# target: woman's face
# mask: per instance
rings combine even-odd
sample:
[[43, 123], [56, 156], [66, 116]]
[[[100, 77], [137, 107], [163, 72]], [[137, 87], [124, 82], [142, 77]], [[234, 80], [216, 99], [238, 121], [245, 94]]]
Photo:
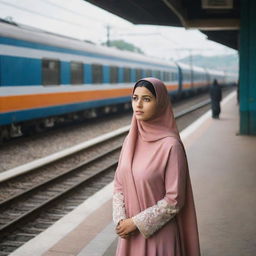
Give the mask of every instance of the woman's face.
[[156, 111], [156, 107], [157, 105], [155, 96], [145, 87], [137, 87], [134, 92], [133, 96], [132, 97], [132, 106], [135, 116], [137, 120], [141, 120], [145, 121], [151, 119], [154, 115]]

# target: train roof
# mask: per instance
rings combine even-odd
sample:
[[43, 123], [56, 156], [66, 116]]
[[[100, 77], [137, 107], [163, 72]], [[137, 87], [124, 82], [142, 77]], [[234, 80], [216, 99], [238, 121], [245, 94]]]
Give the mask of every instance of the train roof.
[[206, 72], [206, 68], [192, 65], [192, 68], [190, 64], [188, 64], [181, 62], [179, 62], [177, 63], [179, 67], [183, 70], [187, 70], [187, 71], [192, 69], [192, 70], [196, 72], [200, 72], [204, 73]]
[[30, 41], [28, 42], [38, 43], [50, 46], [65, 48], [75, 50], [86, 51], [92, 53], [116, 57], [137, 61], [142, 61], [154, 64], [170, 66], [171, 67], [177, 67], [176, 62], [151, 57], [140, 54], [127, 51], [119, 50], [114, 48], [110, 48], [105, 46], [96, 45], [85, 42], [81, 40], [48, 32], [28, 26], [26, 26], [19, 24], [11, 24], [0, 22], [0, 36], [4, 37], [13, 38], [19, 40]]
[[92, 44], [81, 40], [63, 35], [58, 34], [39, 29], [31, 26], [10, 22], [0, 19], [0, 37], [6, 37], [45, 45], [57, 47], [79, 51], [85, 51], [94, 54], [105, 56], [120, 58], [129, 60], [142, 62], [169, 67], [175, 68], [179, 67], [184, 70], [192, 70], [198, 72], [205, 72], [210, 73], [216, 75], [224, 75], [225, 72], [197, 66], [187, 64], [179, 62], [152, 57], [128, 51], [121, 50], [114, 48]]

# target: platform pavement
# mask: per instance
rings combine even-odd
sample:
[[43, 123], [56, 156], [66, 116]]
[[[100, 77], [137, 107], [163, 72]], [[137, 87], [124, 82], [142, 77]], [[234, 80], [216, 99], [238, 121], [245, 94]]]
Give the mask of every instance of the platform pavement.
[[[212, 119], [209, 111], [197, 121], [180, 134], [185, 145], [188, 159], [197, 212], [202, 256], [252, 256], [256, 255], [256, 168], [256, 136], [240, 136], [238, 132], [239, 116], [236, 101], [236, 94], [232, 93], [222, 101], [222, 112], [219, 120]], [[80, 206], [82, 210], [78, 213], [71, 213], [34, 239], [10, 255], [14, 256], [32, 255], [59, 256], [114, 256], [117, 239], [114, 233], [114, 226], [111, 220], [111, 194], [113, 187], [113, 182], [84, 203], [85, 209]]]

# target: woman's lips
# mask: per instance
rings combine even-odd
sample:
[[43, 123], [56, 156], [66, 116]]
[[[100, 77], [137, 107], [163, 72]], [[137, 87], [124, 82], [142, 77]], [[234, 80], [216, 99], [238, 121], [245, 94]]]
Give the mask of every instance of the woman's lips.
[[145, 112], [140, 111], [136, 111], [136, 114], [139, 115], [143, 114]]

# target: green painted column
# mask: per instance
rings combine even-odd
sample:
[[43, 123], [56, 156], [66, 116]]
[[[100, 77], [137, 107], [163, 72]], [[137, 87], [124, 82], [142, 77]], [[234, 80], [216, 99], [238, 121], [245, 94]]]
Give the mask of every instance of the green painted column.
[[240, 18], [241, 22], [240, 35], [240, 134], [256, 135], [256, 1], [254, 0], [240, 0], [241, 7]]

